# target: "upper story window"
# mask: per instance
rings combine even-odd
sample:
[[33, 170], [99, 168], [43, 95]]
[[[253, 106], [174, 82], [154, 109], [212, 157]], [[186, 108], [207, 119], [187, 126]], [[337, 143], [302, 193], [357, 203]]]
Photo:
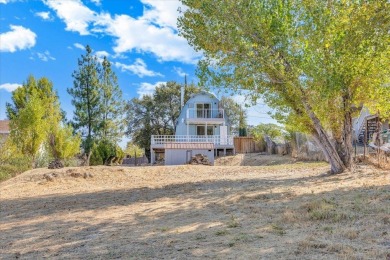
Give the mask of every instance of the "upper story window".
[[211, 118], [211, 104], [209, 103], [199, 103], [197, 104], [196, 105], [196, 112], [197, 118]]

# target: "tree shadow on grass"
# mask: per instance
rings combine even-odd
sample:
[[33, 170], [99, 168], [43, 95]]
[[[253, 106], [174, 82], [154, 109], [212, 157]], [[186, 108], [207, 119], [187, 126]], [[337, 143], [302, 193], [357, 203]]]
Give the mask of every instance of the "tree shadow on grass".
[[[324, 177], [320, 175], [311, 176], [281, 179], [259, 178], [232, 180], [223, 180], [176, 184], [158, 188], [142, 188], [104, 191], [71, 195], [58, 195], [1, 201], [0, 241], [2, 241], [0, 258], [52, 258], [85, 259], [102, 258], [107, 259], [124, 258], [147, 259], [229, 258], [233, 259], [264, 258], [274, 259], [319, 258], [336, 258], [352, 249], [367, 254], [376, 251], [378, 256], [382, 256], [386, 250], [385, 237], [379, 232], [386, 228], [385, 220], [381, 222], [382, 215], [389, 214], [383, 206], [389, 205], [389, 185], [372, 187], [342, 188], [317, 194], [304, 193], [297, 196], [294, 192], [294, 187], [315, 187], [315, 183]], [[335, 231], [342, 226], [350, 226], [360, 230], [370, 228], [365, 226], [367, 221], [373, 221], [376, 243], [364, 246], [364, 238], [344, 241], [336, 234], [325, 231], [325, 227]], [[323, 202], [324, 206], [322, 220], [312, 219], [309, 209]], [[327, 178], [327, 184], [337, 183], [339, 178]], [[345, 246], [339, 248], [335, 247], [336, 242]], [[336, 217], [345, 211], [345, 216]], [[374, 214], [368, 219], [367, 214]]]

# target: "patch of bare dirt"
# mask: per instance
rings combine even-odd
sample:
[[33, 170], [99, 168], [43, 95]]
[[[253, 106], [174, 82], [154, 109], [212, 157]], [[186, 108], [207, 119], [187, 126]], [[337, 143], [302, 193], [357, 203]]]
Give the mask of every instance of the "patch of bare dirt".
[[246, 154], [239, 154], [228, 156], [219, 157], [215, 161], [215, 165], [220, 166], [268, 166], [273, 165], [290, 164], [299, 163], [299, 161], [287, 155], [285, 156], [274, 155], [270, 155], [262, 153], [248, 153]]
[[[56, 258], [81, 259], [146, 259], [180, 259], [203, 258], [232, 259], [386, 259], [390, 250], [389, 236], [390, 214], [390, 172], [361, 164], [354, 171], [333, 176], [328, 175], [329, 166], [323, 163], [300, 163], [293, 162], [268, 166], [198, 166], [194, 165], [178, 166], [128, 167], [90, 167], [32, 170], [0, 184], [0, 223], [1, 259], [21, 258], [26, 259]], [[280, 160], [270, 158], [270, 162]]]

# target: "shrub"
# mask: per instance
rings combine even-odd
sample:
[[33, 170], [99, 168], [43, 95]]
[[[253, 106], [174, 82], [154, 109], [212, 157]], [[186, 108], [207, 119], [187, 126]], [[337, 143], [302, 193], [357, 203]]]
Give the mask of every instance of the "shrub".
[[0, 146], [0, 182], [13, 177], [31, 168], [32, 163], [31, 162], [31, 158], [21, 155], [13, 144], [9, 140]]
[[98, 142], [98, 144], [93, 146], [90, 161], [90, 165], [103, 165], [109, 163], [108, 160], [113, 157], [115, 157], [117, 162], [119, 163], [124, 157], [124, 153], [122, 149], [117, 145], [107, 140], [103, 140]]

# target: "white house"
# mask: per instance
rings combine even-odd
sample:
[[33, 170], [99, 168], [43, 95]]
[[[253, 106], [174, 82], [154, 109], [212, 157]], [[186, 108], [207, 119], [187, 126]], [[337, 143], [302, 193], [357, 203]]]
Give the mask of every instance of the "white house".
[[156, 135], [151, 136], [151, 163], [154, 164], [156, 160], [165, 159], [165, 165], [179, 165], [188, 163], [193, 155], [200, 153], [206, 155], [213, 165], [214, 160], [214, 156], [229, 153], [234, 153], [234, 148], [233, 137], [229, 131], [229, 121], [226, 116], [225, 112], [218, 99], [212, 94], [203, 91], [192, 95], [185, 105], [183, 106], [177, 122], [175, 135], [164, 135], [160, 136]]

